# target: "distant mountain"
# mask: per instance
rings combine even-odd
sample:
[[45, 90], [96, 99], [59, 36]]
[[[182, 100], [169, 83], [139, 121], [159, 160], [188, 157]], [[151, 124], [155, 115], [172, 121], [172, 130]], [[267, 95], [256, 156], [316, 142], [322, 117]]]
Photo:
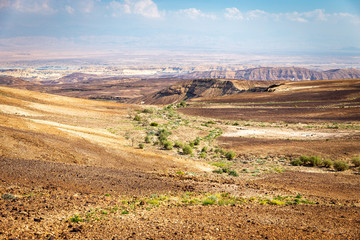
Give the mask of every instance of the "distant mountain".
[[200, 71], [191, 73], [185, 76], [186, 78], [199, 79], [215, 78], [222, 79], [230, 79], [253, 80], [290, 80], [294, 81], [311, 80], [343, 79], [355, 79], [360, 78], [360, 70], [352, 69], [337, 69], [325, 71], [317, 71], [304, 68], [292, 67], [263, 67], [259, 68], [255, 68], [243, 70], [231, 71]]
[[266, 91], [270, 84], [280, 83], [273, 81], [274, 82], [262, 81], [243, 81], [233, 80], [211, 79], [197, 79], [195, 80], [191, 80], [179, 82], [167, 88], [152, 94], [143, 97], [130, 99], [127, 103], [134, 103], [157, 104], [162, 105], [176, 103], [185, 100], [202, 97], [216, 97], [236, 94], [247, 91]]
[[44, 83], [49, 84], [65, 84], [76, 83], [80, 83], [78, 82], [84, 83], [90, 80], [91, 79], [98, 78], [98, 75], [92, 74], [88, 74], [77, 72], [76, 72], [60, 78], [56, 80], [46, 81], [44, 81]]
[[34, 83], [18, 78], [6, 76], [0, 76], [0, 85], [9, 86], [20, 86], [29, 85], [33, 85]]

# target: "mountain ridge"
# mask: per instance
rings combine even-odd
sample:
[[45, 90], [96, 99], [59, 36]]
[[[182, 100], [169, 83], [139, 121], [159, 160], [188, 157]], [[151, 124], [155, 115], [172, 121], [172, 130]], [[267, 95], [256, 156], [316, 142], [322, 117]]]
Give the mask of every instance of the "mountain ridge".
[[258, 68], [254, 68], [243, 70], [230, 71], [224, 70], [200, 71], [194, 72], [186, 75], [186, 78], [191, 79], [203, 79], [212, 78], [225, 79], [248, 80], [288, 80], [292, 81], [313, 80], [345, 79], [355, 79], [360, 78], [360, 70], [354, 69], [333, 69], [325, 71], [318, 71], [305, 68], [295, 67], [260, 67]]

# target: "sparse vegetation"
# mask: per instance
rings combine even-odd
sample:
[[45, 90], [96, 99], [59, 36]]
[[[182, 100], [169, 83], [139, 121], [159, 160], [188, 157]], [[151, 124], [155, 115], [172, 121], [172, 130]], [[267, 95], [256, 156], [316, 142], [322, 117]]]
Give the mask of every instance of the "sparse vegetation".
[[353, 163], [355, 167], [360, 167], [360, 157], [354, 157], [351, 159], [352, 165]]
[[309, 159], [310, 165], [315, 166], [321, 166], [322, 162], [322, 161], [321, 157], [317, 156], [311, 156]]
[[135, 115], [134, 119], [132, 120], [140, 122], [141, 120], [141, 119], [140, 115]]
[[234, 159], [236, 155], [235, 152], [231, 151], [227, 152], [226, 151], [225, 157], [229, 160], [230, 160]]
[[333, 165], [334, 164], [332, 160], [330, 159], [324, 159], [323, 162], [323, 166], [327, 168], [331, 168]]
[[70, 221], [74, 223], [84, 222], [83, 221], [83, 220], [79, 215], [75, 214], [74, 216], [70, 218]]
[[184, 145], [182, 149], [183, 153], [184, 154], [188, 155], [192, 154], [193, 150], [193, 148], [191, 146], [187, 145], [185, 145], [185, 147]]
[[140, 143], [139, 146], [140, 149], [144, 149], [144, 144], [142, 143]]
[[173, 143], [171, 141], [167, 140], [163, 142], [163, 145], [166, 150], [172, 150], [173, 148]]
[[335, 161], [333, 165], [334, 169], [337, 171], [345, 171], [345, 170], [349, 169], [349, 165], [346, 162], [342, 161]]

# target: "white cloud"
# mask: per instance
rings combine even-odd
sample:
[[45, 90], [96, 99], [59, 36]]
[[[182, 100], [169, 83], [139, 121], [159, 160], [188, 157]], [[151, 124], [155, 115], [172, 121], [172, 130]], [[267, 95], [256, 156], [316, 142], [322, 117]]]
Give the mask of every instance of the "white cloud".
[[351, 22], [355, 24], [360, 24], [360, 16], [358, 15], [356, 15], [348, 13], [335, 13], [334, 16], [338, 17], [340, 19], [347, 19]]
[[235, 19], [242, 20], [244, 18], [242, 12], [241, 14], [240, 10], [234, 7], [232, 8], [226, 8], [225, 11], [225, 17], [229, 19]]
[[0, 0], [0, 9], [3, 8], [11, 6], [10, 5], [10, 0]]
[[177, 12], [179, 15], [183, 15], [189, 18], [193, 19], [202, 18], [206, 18], [215, 19], [217, 18], [216, 15], [212, 14], [208, 14], [204, 13], [200, 10], [195, 8], [191, 8], [187, 9], [184, 9], [180, 10]]
[[286, 13], [285, 15], [288, 20], [300, 22], [305, 23], [312, 21], [327, 21], [329, 16], [331, 16], [330, 14], [326, 14], [324, 9], [317, 9], [313, 11], [298, 13], [300, 12]]
[[0, 5], [3, 5], [7, 7], [10, 7], [20, 12], [36, 13], [51, 14], [56, 12], [49, 4], [49, 0], [15, 0], [11, 2], [4, 0], [6, 1], [1, 1]]
[[257, 9], [255, 10], [254, 10], [247, 12], [246, 17], [247, 20], [253, 20], [261, 17], [265, 17], [269, 15], [268, 13], [262, 10]]
[[115, 1], [110, 2], [109, 7], [114, 10], [113, 11], [113, 16], [117, 16], [125, 14], [134, 14], [149, 18], [160, 18], [161, 16], [156, 4], [151, 0], [122, 0], [121, 2]]
[[73, 8], [70, 6], [65, 6], [66, 11], [70, 14], [73, 14], [75, 12], [74, 8]]
[[87, 13], [91, 13], [94, 8], [94, 0], [85, 0], [81, 1], [81, 8], [83, 12]]

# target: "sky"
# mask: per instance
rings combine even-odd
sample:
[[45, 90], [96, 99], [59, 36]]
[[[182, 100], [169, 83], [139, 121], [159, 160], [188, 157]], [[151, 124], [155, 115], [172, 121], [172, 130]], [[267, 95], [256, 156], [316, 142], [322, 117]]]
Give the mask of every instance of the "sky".
[[68, 52], [81, 50], [102, 52], [132, 50], [155, 51], [153, 50], [243, 53], [292, 53], [296, 54], [309, 53], [360, 52], [360, 0], [241, 0], [56, 0], [0, 0], [0, 50], [10, 52], [26, 52], [56, 51]]

